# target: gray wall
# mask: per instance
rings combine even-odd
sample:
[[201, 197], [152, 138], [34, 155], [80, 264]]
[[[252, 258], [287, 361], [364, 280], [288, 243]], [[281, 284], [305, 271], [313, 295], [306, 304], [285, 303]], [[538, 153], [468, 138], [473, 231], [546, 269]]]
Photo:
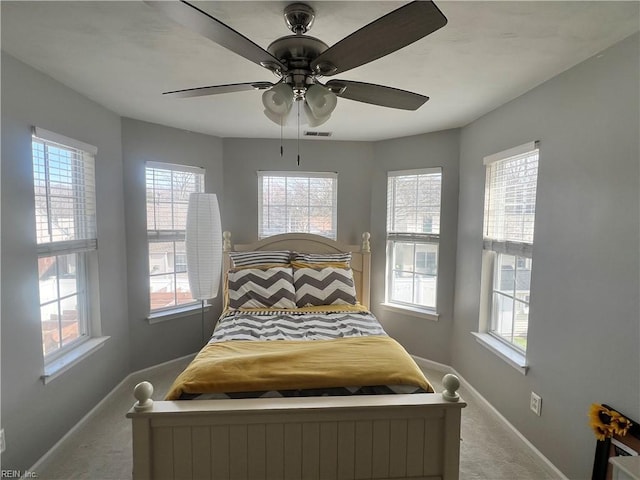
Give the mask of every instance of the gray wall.
[[257, 170], [338, 172], [338, 215], [337, 240], [349, 244], [360, 244], [362, 233], [370, 229], [372, 145], [367, 142], [339, 142], [323, 140], [300, 141], [301, 164], [298, 168], [296, 159], [297, 147], [296, 141], [284, 141], [284, 156], [280, 158], [280, 141], [261, 139], [224, 139], [224, 156], [225, 206], [222, 213], [223, 229], [232, 231], [232, 241], [236, 243], [244, 243], [256, 241], [258, 223]]
[[[453, 318], [454, 276], [455, 268], [458, 192], [459, 129], [439, 132], [378, 142], [374, 143], [374, 164], [372, 180], [371, 213], [372, 255], [372, 309], [378, 317], [388, 333], [400, 341], [411, 354], [446, 364], [450, 363], [450, 340]], [[378, 305], [385, 300], [385, 256], [387, 171], [422, 168], [442, 166], [441, 230], [440, 234], [437, 305], [440, 318], [436, 321], [381, 309]]]
[[[146, 231], [145, 161], [153, 161], [196, 166], [205, 168], [205, 191], [218, 194], [221, 211], [224, 207], [222, 168], [222, 141], [218, 138], [125, 118], [122, 121], [122, 146], [124, 165], [124, 190], [126, 207], [127, 269], [129, 292], [129, 311], [131, 350], [131, 370], [136, 370], [195, 352], [204, 344], [200, 309], [190, 315], [152, 324], [146, 320], [149, 312], [148, 253]], [[213, 300], [213, 307], [205, 316], [205, 332], [211, 332], [213, 324], [221, 310], [220, 298]]]
[[[595, 440], [589, 428], [587, 414], [590, 403], [608, 403], [635, 419], [640, 419], [639, 330], [639, 104], [639, 36], [635, 35], [553, 79], [465, 127], [461, 133], [460, 186], [454, 334], [452, 344], [453, 366], [548, 458], [570, 478], [590, 478]], [[477, 343], [469, 332], [478, 330], [484, 177], [483, 156], [533, 140], [541, 140], [532, 279], [528, 357], [531, 369], [525, 377]], [[528, 410], [530, 391], [542, 395], [542, 417], [538, 417]]]
[[[1, 304], [2, 334], [1, 338], [2, 426], [5, 430], [7, 448], [2, 456], [3, 468], [27, 469], [130, 372], [127, 309], [126, 255], [120, 129], [120, 118], [112, 113], [3, 53], [2, 58], [2, 128], [1, 205], [2, 209], [1, 250]], [[31, 129], [35, 125], [97, 146], [96, 169], [97, 222], [100, 295], [100, 309], [103, 334], [112, 337], [101, 349], [45, 386], [40, 379], [44, 366], [38, 295], [38, 279], [31, 151]]]

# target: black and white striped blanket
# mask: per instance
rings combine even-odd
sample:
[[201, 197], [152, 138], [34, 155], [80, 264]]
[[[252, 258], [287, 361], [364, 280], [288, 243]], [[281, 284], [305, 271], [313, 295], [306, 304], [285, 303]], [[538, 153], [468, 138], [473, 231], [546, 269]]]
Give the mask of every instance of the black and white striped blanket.
[[344, 310], [327, 313], [278, 311], [259, 311], [255, 312], [237, 311], [231, 311], [221, 317], [209, 342], [214, 343], [235, 340], [254, 340], [259, 341], [282, 340], [326, 340], [351, 337], [374, 335], [386, 335], [385, 331], [376, 318], [371, 312], [363, 311]]

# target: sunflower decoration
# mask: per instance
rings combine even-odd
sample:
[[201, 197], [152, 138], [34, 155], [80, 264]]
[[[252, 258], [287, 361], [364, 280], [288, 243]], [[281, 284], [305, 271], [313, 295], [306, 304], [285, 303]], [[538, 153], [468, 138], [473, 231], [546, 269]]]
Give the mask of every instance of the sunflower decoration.
[[598, 440], [602, 441], [614, 435], [625, 436], [632, 424], [629, 420], [618, 412], [603, 405], [599, 404], [592, 404], [589, 412], [590, 424]]

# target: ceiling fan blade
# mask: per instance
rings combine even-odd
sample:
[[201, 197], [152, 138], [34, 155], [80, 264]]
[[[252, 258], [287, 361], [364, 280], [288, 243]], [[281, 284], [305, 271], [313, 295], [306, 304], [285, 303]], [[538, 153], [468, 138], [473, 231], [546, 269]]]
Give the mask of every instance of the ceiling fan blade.
[[380, 85], [360, 82], [334, 79], [329, 81], [324, 85], [339, 97], [361, 102], [392, 108], [408, 110], [416, 110], [424, 104], [430, 97], [407, 91]]
[[311, 63], [311, 67], [316, 73], [326, 76], [334, 75], [354, 68], [375, 60], [400, 49], [420, 39], [446, 25], [447, 19], [432, 1], [414, 1], [403, 6], [372, 22], [339, 41], [321, 54]]
[[211, 86], [199, 87], [168, 92], [164, 92], [163, 95], [179, 98], [183, 98], [222, 94], [250, 90], [264, 90], [273, 86], [274, 84], [270, 82], [248, 82], [244, 83], [228, 84]]
[[255, 63], [273, 71], [287, 71], [286, 66], [264, 49], [238, 32], [197, 7], [185, 1], [144, 1], [148, 4], [160, 10], [167, 16], [193, 31], [202, 35], [237, 54]]

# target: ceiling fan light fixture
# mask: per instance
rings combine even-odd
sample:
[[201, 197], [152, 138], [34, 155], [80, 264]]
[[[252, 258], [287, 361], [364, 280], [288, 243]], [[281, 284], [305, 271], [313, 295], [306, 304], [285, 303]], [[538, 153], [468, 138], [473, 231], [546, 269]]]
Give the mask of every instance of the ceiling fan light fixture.
[[278, 114], [274, 113], [270, 110], [265, 108], [263, 112], [266, 117], [274, 123], [279, 126], [284, 127], [295, 127], [299, 124], [308, 124], [306, 112], [301, 111], [299, 117], [292, 107], [288, 112], [282, 114]]
[[294, 97], [294, 93], [292, 87], [285, 83], [278, 83], [278, 84], [269, 89], [264, 91], [262, 97], [263, 104], [266, 110], [277, 116], [283, 116], [287, 114], [291, 108]]
[[315, 84], [308, 87], [305, 96], [306, 104], [309, 108], [313, 116], [317, 119], [328, 118], [336, 107], [337, 105], [337, 96], [328, 89], [318, 84]]
[[307, 102], [305, 102], [304, 105], [305, 118], [305, 122], [300, 123], [305, 123], [309, 125], [309, 126], [313, 128], [321, 125], [327, 122], [331, 116], [331, 114], [324, 116], [320, 117], [316, 117], [313, 113]]
[[276, 124], [280, 126], [284, 124], [284, 120], [286, 119], [286, 115], [280, 115], [276, 114], [265, 108], [264, 111], [265, 116], [270, 120]]

